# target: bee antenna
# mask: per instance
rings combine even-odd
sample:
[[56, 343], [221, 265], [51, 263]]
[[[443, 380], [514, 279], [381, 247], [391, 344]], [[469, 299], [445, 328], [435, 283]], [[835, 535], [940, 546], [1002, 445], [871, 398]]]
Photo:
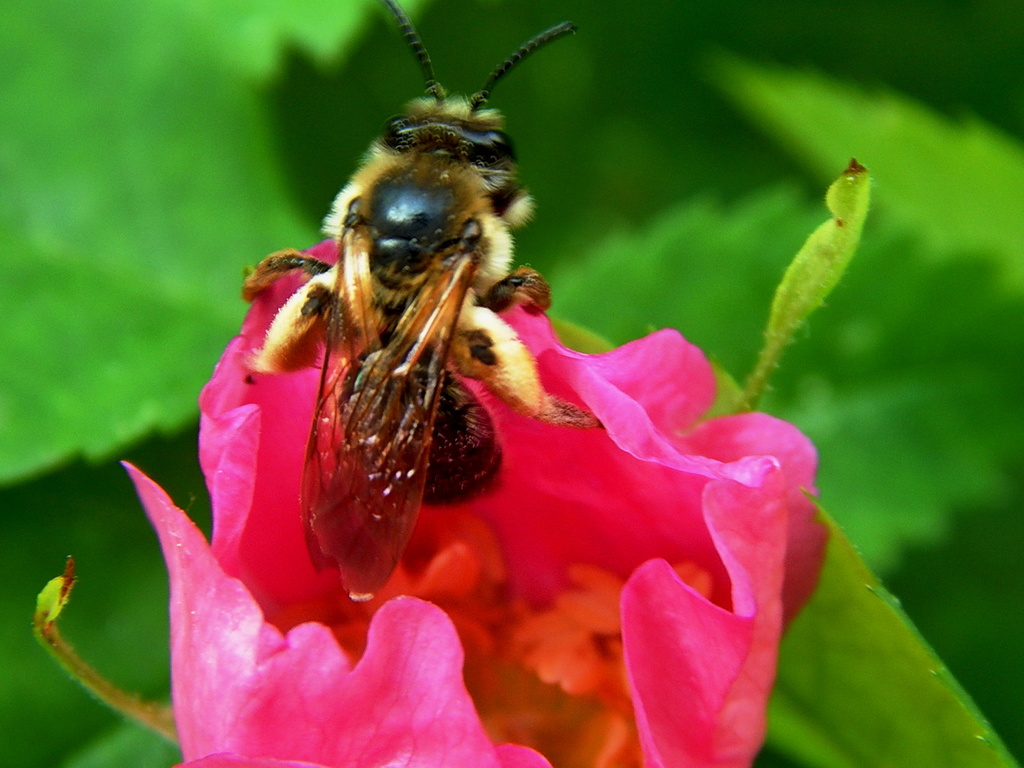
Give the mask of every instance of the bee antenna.
[[576, 32], [576, 26], [571, 22], [565, 21], [544, 31], [525, 43], [511, 55], [491, 73], [484, 85], [470, 100], [470, 111], [475, 111], [485, 104], [497, 82], [525, 58], [541, 47], [561, 37]]
[[445, 97], [444, 90], [436, 80], [430, 58], [419, 36], [404, 10], [393, 0], [381, 0], [386, 7], [397, 21], [399, 28], [420, 65], [425, 79], [427, 93], [437, 101], [441, 101]]

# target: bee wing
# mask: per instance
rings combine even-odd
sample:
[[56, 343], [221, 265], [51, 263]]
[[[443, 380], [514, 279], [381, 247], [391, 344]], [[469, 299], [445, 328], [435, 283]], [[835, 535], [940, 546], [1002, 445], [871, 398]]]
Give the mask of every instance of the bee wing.
[[475, 272], [473, 253], [456, 253], [426, 279], [385, 344], [381, 342], [368, 260], [368, 247], [352, 234], [343, 237], [338, 277], [339, 299], [332, 313], [319, 394], [308, 444], [302, 484], [302, 506], [310, 553], [317, 567], [336, 566], [351, 597], [367, 599], [390, 577], [411, 534], [423, 496], [432, 430], [450, 342], [467, 292]]

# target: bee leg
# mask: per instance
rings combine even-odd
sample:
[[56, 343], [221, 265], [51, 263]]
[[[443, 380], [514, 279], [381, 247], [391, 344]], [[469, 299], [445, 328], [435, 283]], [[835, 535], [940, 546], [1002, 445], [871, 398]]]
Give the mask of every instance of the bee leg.
[[580, 428], [600, 427], [600, 421], [590, 412], [545, 391], [540, 381], [535, 359], [510, 326], [489, 309], [479, 306], [464, 309], [456, 336], [452, 341], [451, 358], [460, 374], [483, 382], [491, 392], [518, 413], [550, 424]]
[[263, 346], [254, 355], [250, 364], [253, 371], [267, 373], [278, 373], [292, 371], [316, 365], [320, 343], [325, 337], [328, 319], [333, 306], [334, 298], [333, 288], [334, 272], [326, 272], [315, 276], [292, 295], [279, 309], [267, 331]]
[[246, 275], [242, 290], [243, 299], [250, 302], [254, 299], [256, 295], [286, 273], [295, 269], [300, 269], [311, 278], [331, 270], [331, 265], [304, 255], [300, 251], [293, 249], [286, 249], [272, 254], [264, 259]]
[[503, 312], [516, 305], [521, 305], [531, 311], [545, 311], [551, 306], [551, 295], [550, 288], [545, 279], [536, 271], [527, 267], [521, 267], [496, 283], [480, 298], [480, 305], [497, 313]]

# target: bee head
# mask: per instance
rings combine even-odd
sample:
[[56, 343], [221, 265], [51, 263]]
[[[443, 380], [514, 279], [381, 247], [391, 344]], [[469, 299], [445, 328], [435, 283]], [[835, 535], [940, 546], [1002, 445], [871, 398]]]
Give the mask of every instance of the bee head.
[[513, 227], [525, 222], [532, 207], [529, 197], [519, 184], [514, 146], [510, 137], [504, 130], [501, 114], [494, 110], [476, 109], [465, 99], [450, 97], [438, 101], [428, 96], [412, 101], [405, 114], [390, 119], [377, 143], [377, 151], [387, 155], [405, 157], [411, 163], [416, 156], [429, 156], [443, 168], [464, 167], [471, 169], [483, 187], [482, 192], [490, 199], [492, 211]]

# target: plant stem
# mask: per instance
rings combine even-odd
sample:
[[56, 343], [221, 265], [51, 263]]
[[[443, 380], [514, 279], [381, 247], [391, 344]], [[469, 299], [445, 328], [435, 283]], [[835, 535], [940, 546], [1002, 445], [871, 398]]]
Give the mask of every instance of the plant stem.
[[33, 627], [36, 638], [67, 673], [93, 695], [112, 709], [138, 722], [173, 743], [177, 743], [177, 735], [172, 711], [169, 705], [146, 701], [117, 687], [81, 658], [59, 632], [56, 619], [67, 600], [75, 580], [73, 559], [69, 558], [64, 574], [51, 582], [40, 596], [40, 600], [33, 618]]

